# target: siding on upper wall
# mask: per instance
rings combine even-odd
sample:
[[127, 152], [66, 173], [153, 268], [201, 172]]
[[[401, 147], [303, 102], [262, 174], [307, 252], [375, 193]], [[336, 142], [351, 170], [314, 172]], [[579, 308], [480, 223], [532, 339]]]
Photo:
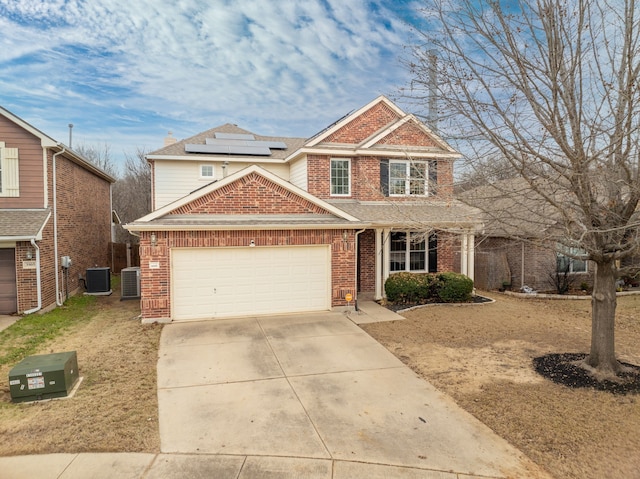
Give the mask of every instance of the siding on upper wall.
[[307, 156], [295, 162], [290, 165], [290, 182], [294, 185], [306, 191], [308, 190], [307, 163]]
[[0, 115], [0, 142], [5, 142], [6, 148], [17, 148], [19, 157], [19, 197], [0, 197], [0, 208], [45, 208], [43, 161], [43, 150], [40, 139], [4, 117]]
[[[183, 197], [215, 180], [219, 180], [223, 178], [222, 162], [206, 161], [154, 160], [154, 208], [158, 209], [178, 199]], [[284, 179], [289, 181], [289, 165], [285, 164], [256, 163], [268, 171]], [[227, 176], [251, 165], [250, 163], [229, 162], [227, 169]], [[214, 165], [214, 177], [205, 179], [200, 177], [200, 165]]]

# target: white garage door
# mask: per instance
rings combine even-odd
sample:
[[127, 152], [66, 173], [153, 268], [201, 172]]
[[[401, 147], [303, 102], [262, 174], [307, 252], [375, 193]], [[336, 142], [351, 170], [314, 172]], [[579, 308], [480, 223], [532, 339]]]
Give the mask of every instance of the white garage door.
[[329, 246], [216, 248], [188, 248], [172, 250], [172, 290], [173, 320], [196, 319], [326, 310], [330, 309], [330, 255]]

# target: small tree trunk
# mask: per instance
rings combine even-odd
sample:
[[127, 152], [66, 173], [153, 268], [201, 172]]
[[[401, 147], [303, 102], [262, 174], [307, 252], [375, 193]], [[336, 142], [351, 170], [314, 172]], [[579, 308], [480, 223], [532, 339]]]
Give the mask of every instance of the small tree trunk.
[[590, 354], [585, 360], [586, 364], [595, 369], [595, 374], [600, 377], [605, 377], [615, 375], [622, 369], [615, 356], [615, 343], [614, 338], [616, 301], [616, 267], [613, 261], [597, 263], [595, 279], [592, 297], [592, 333]]

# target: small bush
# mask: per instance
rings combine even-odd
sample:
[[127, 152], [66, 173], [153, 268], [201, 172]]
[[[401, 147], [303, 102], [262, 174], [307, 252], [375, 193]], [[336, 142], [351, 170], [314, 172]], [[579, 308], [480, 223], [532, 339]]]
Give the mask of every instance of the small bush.
[[385, 291], [388, 300], [395, 303], [418, 303], [430, 296], [432, 279], [428, 274], [418, 274], [406, 272], [400, 272], [390, 276], [385, 283]]
[[445, 273], [438, 273], [436, 276], [436, 293], [441, 301], [446, 303], [457, 302], [467, 302], [472, 299], [473, 285], [473, 281], [465, 275], [451, 272], [447, 272]]
[[385, 291], [388, 300], [396, 304], [438, 302], [470, 302], [473, 289], [473, 281], [465, 275], [454, 273], [423, 274], [404, 272], [400, 272], [390, 276], [385, 283]]

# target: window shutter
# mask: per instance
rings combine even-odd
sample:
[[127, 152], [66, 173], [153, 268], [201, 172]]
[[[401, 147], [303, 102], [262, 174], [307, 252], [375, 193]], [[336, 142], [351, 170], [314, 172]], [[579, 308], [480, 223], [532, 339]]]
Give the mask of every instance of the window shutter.
[[438, 271], [437, 264], [437, 234], [433, 233], [429, 235], [428, 244], [428, 273], [434, 273]]
[[389, 160], [385, 159], [380, 161], [380, 189], [383, 195], [387, 197], [389, 196]]
[[18, 152], [18, 148], [3, 148], [1, 153], [2, 169], [2, 190], [1, 192], [2, 196], [13, 197], [19, 197], [19, 173]]
[[438, 190], [437, 187], [437, 161], [433, 160], [428, 162], [428, 178], [429, 196], [436, 195]]

